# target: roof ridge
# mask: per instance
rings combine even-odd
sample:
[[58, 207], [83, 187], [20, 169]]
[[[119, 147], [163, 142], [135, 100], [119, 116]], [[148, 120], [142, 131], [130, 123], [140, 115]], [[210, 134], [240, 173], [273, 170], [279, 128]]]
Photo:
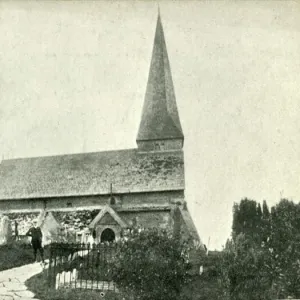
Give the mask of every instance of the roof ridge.
[[136, 150], [137, 152], [137, 148], [130, 148], [126, 149], [109, 150], [99, 151], [85, 152], [67, 153], [62, 154], [46, 155], [37, 156], [27, 157], [20, 157], [9, 159], [2, 160], [1, 163], [18, 161], [23, 160], [38, 159], [43, 158], [47, 159], [48, 158], [53, 158], [67, 156], [73, 156], [88, 155], [102, 153], [107, 153], [112, 152], [116, 153], [117, 152], [134, 151]]

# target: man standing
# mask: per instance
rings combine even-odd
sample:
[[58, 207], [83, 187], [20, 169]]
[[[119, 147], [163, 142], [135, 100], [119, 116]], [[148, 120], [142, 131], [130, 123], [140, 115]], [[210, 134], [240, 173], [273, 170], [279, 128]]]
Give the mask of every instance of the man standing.
[[37, 261], [37, 250], [39, 250], [43, 264], [44, 262], [44, 254], [42, 246], [42, 233], [40, 227], [37, 226], [37, 222], [35, 219], [33, 222], [33, 227], [29, 229], [29, 230], [26, 234], [26, 235], [31, 237], [31, 243], [33, 248], [34, 254], [34, 259], [36, 263]]

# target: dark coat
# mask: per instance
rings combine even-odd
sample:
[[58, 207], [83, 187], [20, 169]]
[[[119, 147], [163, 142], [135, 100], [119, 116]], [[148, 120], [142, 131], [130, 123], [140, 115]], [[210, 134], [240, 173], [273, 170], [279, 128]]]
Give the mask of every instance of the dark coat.
[[30, 228], [28, 232], [26, 234], [27, 236], [31, 236], [32, 240], [30, 241], [35, 242], [41, 242], [42, 240], [42, 233], [40, 228], [39, 227], [35, 228], [33, 227], [31, 228]]

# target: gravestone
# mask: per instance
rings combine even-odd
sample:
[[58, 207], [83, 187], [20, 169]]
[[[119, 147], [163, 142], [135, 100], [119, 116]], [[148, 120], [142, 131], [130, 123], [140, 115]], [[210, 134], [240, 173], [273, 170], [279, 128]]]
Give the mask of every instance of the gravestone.
[[12, 232], [11, 223], [8, 217], [7, 216], [3, 216], [1, 219], [0, 224], [0, 245], [3, 245], [11, 243], [13, 238], [12, 236]]

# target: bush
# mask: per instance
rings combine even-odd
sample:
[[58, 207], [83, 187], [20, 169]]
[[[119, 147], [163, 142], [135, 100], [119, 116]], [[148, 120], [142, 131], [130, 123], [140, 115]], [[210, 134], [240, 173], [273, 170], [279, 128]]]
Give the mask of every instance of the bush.
[[169, 300], [178, 299], [183, 286], [187, 283], [189, 277], [188, 272], [190, 265], [187, 259], [187, 254], [189, 249], [187, 245], [174, 238], [165, 231], [155, 229], [140, 231], [133, 231], [127, 240], [120, 243], [116, 257], [118, 257], [113, 271], [113, 279], [124, 294], [134, 299], [145, 300]]

